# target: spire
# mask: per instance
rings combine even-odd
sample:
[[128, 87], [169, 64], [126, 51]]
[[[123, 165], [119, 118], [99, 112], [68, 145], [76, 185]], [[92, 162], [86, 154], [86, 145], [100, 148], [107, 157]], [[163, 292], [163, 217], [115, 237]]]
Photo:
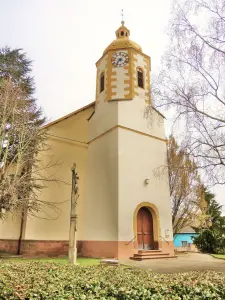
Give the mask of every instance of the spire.
[[121, 16], [122, 18], [121, 23], [123, 27], [125, 22], [124, 21], [124, 16], [123, 9], [121, 11]]
[[116, 35], [117, 39], [124, 38], [130, 39], [129, 38], [130, 33], [129, 29], [124, 26], [124, 13], [122, 8], [121, 13], [122, 20], [121, 21], [121, 25], [116, 32]]
[[121, 15], [122, 19], [121, 22], [121, 26], [117, 29], [116, 34], [116, 39], [105, 49], [103, 53], [105, 54], [108, 50], [116, 49], [120, 49], [131, 48], [135, 49], [141, 52], [142, 52], [141, 46], [129, 39], [130, 34], [130, 30], [124, 25], [124, 14], [122, 9], [121, 11]]

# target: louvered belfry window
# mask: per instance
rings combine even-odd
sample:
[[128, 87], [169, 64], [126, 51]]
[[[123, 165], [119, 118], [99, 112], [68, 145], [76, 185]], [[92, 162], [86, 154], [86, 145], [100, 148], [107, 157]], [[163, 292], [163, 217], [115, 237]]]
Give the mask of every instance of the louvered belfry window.
[[144, 84], [143, 71], [141, 68], [138, 68], [137, 71], [138, 85], [138, 87], [144, 88]]
[[105, 81], [104, 72], [101, 73], [100, 82], [100, 94], [103, 90], [104, 92], [104, 87]]

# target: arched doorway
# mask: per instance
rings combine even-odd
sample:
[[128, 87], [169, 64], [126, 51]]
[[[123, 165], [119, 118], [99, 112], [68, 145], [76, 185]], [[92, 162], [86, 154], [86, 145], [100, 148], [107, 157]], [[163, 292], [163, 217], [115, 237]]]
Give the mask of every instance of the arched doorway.
[[138, 248], [141, 249], [154, 249], [154, 243], [153, 224], [153, 220], [151, 212], [147, 207], [141, 207], [138, 212], [137, 217], [137, 234]]

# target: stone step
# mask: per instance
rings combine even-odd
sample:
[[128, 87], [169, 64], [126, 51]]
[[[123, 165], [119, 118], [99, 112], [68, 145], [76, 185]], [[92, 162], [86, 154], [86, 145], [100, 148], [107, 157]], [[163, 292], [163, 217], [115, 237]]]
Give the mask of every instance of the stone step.
[[137, 257], [144, 256], [142, 257], [149, 256], [165, 256], [169, 255], [169, 253], [161, 252], [157, 252], [153, 253], [138, 253], [133, 255], [136, 257]]
[[100, 262], [101, 265], [111, 265], [118, 266], [119, 264], [119, 260], [117, 259], [102, 259]]
[[144, 256], [136, 257], [134, 256], [129, 258], [132, 260], [140, 261], [144, 260], [148, 260], [146, 259], [150, 260], [153, 259], [151, 260], [156, 259], [164, 259], [177, 258], [177, 256], [165, 256], [167, 255], [163, 256], [159, 256], [153, 255], [155, 256], [148, 255], [150, 256], [146, 256], [142, 257]]
[[156, 250], [138, 250], [138, 253], [158, 253], [163, 251], [158, 249]]

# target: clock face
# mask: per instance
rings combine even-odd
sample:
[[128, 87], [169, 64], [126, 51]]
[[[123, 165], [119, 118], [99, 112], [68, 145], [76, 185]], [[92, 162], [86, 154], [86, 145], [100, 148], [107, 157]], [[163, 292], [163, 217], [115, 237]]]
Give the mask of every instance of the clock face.
[[129, 57], [127, 53], [123, 52], [118, 52], [114, 54], [113, 53], [112, 60], [112, 65], [116, 67], [123, 67], [127, 65], [129, 61]]

